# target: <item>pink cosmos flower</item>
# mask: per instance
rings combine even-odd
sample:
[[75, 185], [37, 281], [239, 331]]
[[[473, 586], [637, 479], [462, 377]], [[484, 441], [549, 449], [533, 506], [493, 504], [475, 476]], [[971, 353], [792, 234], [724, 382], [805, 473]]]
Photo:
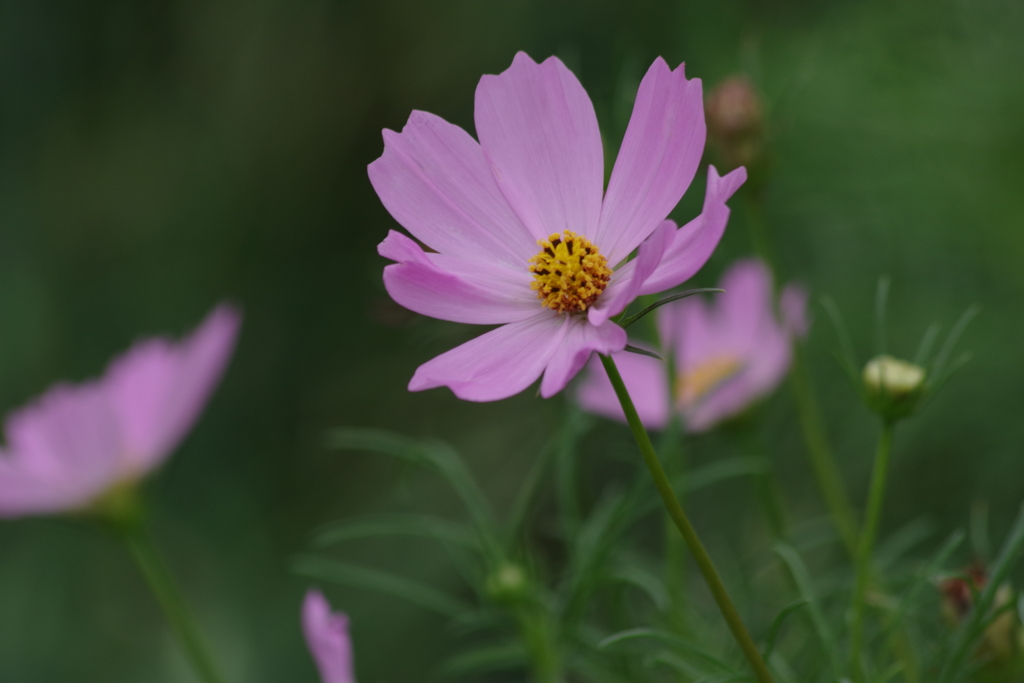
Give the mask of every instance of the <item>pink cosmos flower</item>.
[[[547, 398], [561, 390], [594, 352], [609, 353], [625, 348], [626, 332], [610, 320], [638, 296], [662, 291], [686, 281], [703, 265], [721, 238], [730, 210], [724, 204], [747, 177], [742, 167], [723, 177], [710, 167], [702, 215], [680, 228], [666, 218], [695, 177], [706, 137], [700, 79], [686, 80], [683, 65], [672, 71], [659, 57], [645, 74], [606, 192], [602, 141], [592, 103], [576, 77], [554, 56], [539, 64], [520, 51], [504, 74], [482, 76], [476, 91], [475, 120], [479, 143], [463, 130], [429, 113], [414, 111], [400, 133], [384, 130], [385, 153], [368, 167], [370, 180], [389, 213], [428, 249], [395, 230], [379, 245], [379, 254], [397, 262], [384, 268], [384, 285], [396, 302], [418, 313], [449, 321], [500, 326], [418, 367], [408, 387], [412, 392], [446, 385], [460, 398], [477, 401], [497, 400], [519, 393], [543, 375], [539, 393]], [[625, 260], [639, 246], [637, 258]]]
[[213, 310], [199, 328], [178, 343], [160, 337], [138, 342], [129, 351], [113, 360], [102, 377], [79, 384], [58, 384], [30, 404], [8, 415], [5, 422], [6, 446], [0, 450], [0, 516], [8, 518], [83, 509], [117, 485], [137, 480], [163, 462], [189, 431], [217, 383], [233, 350], [240, 318], [236, 309], [223, 305]]
[[332, 613], [326, 598], [318, 591], [312, 590], [307, 593], [303, 604], [302, 615], [303, 628], [308, 646], [318, 667], [323, 683], [354, 683], [353, 659], [351, 644], [348, 632], [348, 617], [340, 613]]
[[[614, 354], [614, 358], [643, 423], [651, 429], [663, 428], [669, 421], [671, 408], [670, 393], [687, 429], [693, 432], [706, 431], [723, 420], [737, 415], [774, 389], [787, 373], [791, 360], [792, 338], [805, 335], [808, 329], [806, 290], [791, 284], [781, 292], [779, 307], [783, 321], [777, 320], [772, 304], [771, 276], [761, 261], [743, 260], [733, 265], [722, 278], [720, 287], [725, 290], [710, 307], [703, 299], [692, 298], [666, 305], [658, 310], [658, 325], [663, 347], [674, 356], [677, 372], [671, 390], [665, 363], [649, 357], [626, 352]], [[577, 391], [577, 399], [584, 408], [592, 412], [624, 421], [625, 417], [603, 367], [593, 362]]]

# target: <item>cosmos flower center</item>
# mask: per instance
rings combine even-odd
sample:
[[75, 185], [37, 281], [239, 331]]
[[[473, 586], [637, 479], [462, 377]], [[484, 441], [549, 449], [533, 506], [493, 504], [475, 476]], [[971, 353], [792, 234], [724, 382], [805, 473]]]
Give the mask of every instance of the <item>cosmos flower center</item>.
[[736, 375], [742, 366], [741, 362], [733, 356], [725, 355], [716, 355], [703, 361], [690, 370], [680, 374], [676, 385], [678, 399], [684, 407], [691, 407], [707, 396], [727, 381]]
[[594, 303], [607, 286], [613, 271], [608, 267], [606, 257], [601, 254], [595, 245], [586, 238], [566, 229], [561, 235], [554, 233], [546, 240], [537, 240], [542, 250], [530, 260], [529, 270], [535, 278], [530, 287], [536, 291], [542, 305], [559, 313], [576, 313], [583, 312]]

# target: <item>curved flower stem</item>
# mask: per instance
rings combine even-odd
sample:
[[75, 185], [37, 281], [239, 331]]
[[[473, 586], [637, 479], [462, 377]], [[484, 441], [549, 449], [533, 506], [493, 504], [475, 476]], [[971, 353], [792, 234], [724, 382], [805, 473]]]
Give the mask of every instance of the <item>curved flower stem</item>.
[[163, 611], [200, 680], [204, 683], [223, 683], [223, 679], [216, 668], [196, 625], [159, 554], [143, 526], [139, 523], [122, 529], [122, 536], [146, 580], [158, 600]]
[[865, 595], [871, 572], [870, 561], [879, 522], [888, 468], [894, 424], [891, 420], [884, 421], [877, 449], [867, 505], [865, 521], [857, 551], [857, 574], [852, 606], [850, 661], [850, 669], [855, 681], [863, 681], [863, 672], [860, 660], [863, 640], [865, 605]]
[[632, 432], [668, 513], [688, 545], [715, 600], [733, 635], [748, 661], [759, 683], [774, 683], [771, 675], [732, 601], [712, 561], [676, 497], [652, 445], [650, 438], [641, 422], [623, 381], [611, 356], [600, 355], [600, 358], [621, 404]]

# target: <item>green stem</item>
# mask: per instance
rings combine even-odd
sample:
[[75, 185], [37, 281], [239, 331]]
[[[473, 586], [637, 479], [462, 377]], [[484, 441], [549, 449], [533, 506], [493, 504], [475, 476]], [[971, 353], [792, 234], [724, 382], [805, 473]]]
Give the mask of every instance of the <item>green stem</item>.
[[[794, 343], [792, 368], [790, 374], [790, 381], [808, 454], [820, 490], [830, 514], [851, 557], [856, 556], [858, 530], [855, 516], [842, 482], [840, 474], [828, 443], [804, 356], [799, 343]], [[777, 295], [778, 281], [763, 208], [763, 188], [752, 185], [745, 190], [748, 223], [755, 250], [769, 268]]]
[[760, 683], [774, 683], [771, 675], [732, 601], [711, 559], [674, 494], [670, 483], [655, 452], [649, 437], [641, 422], [623, 381], [612, 358], [602, 355], [601, 360], [618, 397], [641, 453], [667, 510], [686, 542], [727, 624]]
[[875, 541], [882, 505], [890, 455], [894, 423], [886, 419], [883, 423], [876, 454], [866, 511], [866, 516], [856, 555], [857, 573], [852, 605], [850, 660], [850, 669], [856, 682], [862, 682], [864, 677], [860, 661], [863, 641], [866, 590], [870, 579], [871, 569], [870, 560]]
[[534, 683], [564, 683], [560, 657], [551, 630], [550, 620], [546, 612], [536, 605], [525, 604], [516, 609], [521, 632], [530, 653]]
[[822, 421], [800, 345], [794, 342], [793, 362], [790, 374], [790, 382], [807, 451], [822, 496], [850, 556], [856, 558], [858, 527], [835, 460], [826, 439]]
[[141, 571], [163, 610], [165, 615], [200, 679], [204, 683], [223, 683], [223, 679], [217, 670], [196, 625], [159, 554], [142, 525], [138, 524], [122, 530], [122, 535]]

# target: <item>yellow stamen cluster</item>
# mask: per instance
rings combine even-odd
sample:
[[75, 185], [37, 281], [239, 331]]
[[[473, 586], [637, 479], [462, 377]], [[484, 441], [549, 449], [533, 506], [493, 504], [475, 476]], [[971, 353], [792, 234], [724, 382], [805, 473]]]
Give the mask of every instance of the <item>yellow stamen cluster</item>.
[[607, 286], [613, 271], [607, 265], [607, 260], [589, 240], [566, 229], [562, 235], [552, 233], [547, 240], [538, 240], [542, 250], [531, 259], [529, 269], [535, 278], [530, 287], [536, 291], [543, 305], [559, 313], [574, 313], [583, 312], [594, 303]]
[[731, 356], [721, 355], [711, 357], [689, 371], [680, 375], [677, 382], [677, 398], [684, 407], [691, 407], [732, 377], [741, 369], [741, 361]]

